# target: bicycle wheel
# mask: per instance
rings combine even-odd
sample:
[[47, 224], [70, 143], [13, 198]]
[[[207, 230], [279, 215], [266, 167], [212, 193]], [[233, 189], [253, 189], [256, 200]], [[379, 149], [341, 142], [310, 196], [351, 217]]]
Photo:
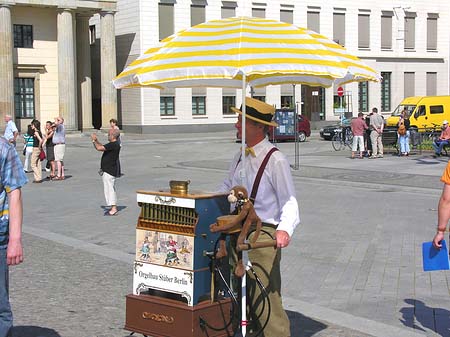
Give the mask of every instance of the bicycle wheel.
[[352, 149], [353, 141], [353, 134], [352, 132], [348, 132], [346, 136], [346, 140], [345, 145], [347, 145], [347, 146], [350, 150]]
[[341, 135], [339, 134], [335, 134], [332, 139], [332, 145], [335, 151], [340, 151], [343, 145], [343, 143], [341, 139]]

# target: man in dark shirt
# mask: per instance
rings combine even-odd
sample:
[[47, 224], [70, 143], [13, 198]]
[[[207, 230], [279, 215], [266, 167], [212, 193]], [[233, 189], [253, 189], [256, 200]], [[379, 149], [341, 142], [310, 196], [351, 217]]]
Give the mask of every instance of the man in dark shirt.
[[120, 135], [120, 130], [114, 130], [108, 134], [109, 143], [102, 145], [98, 140], [96, 134], [92, 134], [91, 137], [93, 144], [97, 151], [102, 151], [103, 153], [101, 160], [101, 168], [100, 172], [103, 181], [106, 204], [110, 209], [103, 215], [108, 216], [112, 216], [118, 214], [117, 203], [117, 198], [115, 186], [116, 178], [120, 176], [118, 161], [119, 163], [120, 144], [116, 141]]

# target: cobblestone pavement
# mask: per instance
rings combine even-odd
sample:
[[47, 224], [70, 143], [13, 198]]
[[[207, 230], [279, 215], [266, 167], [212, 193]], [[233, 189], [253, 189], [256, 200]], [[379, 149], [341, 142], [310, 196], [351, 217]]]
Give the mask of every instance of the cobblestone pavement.
[[[297, 228], [291, 245], [283, 251], [282, 267], [284, 304], [292, 321], [292, 337], [415, 336], [450, 336], [449, 272], [423, 273], [420, 247], [422, 242], [431, 240], [435, 230], [437, 202], [442, 188], [439, 178], [447, 162], [447, 158], [434, 159], [425, 153], [400, 158], [387, 153], [383, 159], [369, 160], [351, 160], [349, 151], [335, 152], [329, 143], [314, 136], [300, 146], [300, 168], [293, 173], [301, 211], [302, 224]], [[234, 131], [210, 134], [124, 135], [121, 159], [125, 175], [118, 181], [120, 215], [113, 217], [103, 217], [104, 203], [101, 180], [97, 174], [100, 158], [86, 135], [69, 135], [66, 150], [67, 180], [26, 185], [23, 190], [25, 210], [24, 219], [25, 263], [10, 270], [10, 294], [15, 317], [14, 337], [121, 337], [129, 335], [123, 328], [125, 317], [125, 295], [131, 293], [136, 221], [139, 210], [136, 200], [136, 190], [157, 190], [168, 187], [168, 180], [191, 180], [191, 188], [195, 190], [214, 191], [224, 177], [231, 155], [241, 147], [233, 141]], [[279, 147], [294, 164], [294, 143], [280, 143]]]

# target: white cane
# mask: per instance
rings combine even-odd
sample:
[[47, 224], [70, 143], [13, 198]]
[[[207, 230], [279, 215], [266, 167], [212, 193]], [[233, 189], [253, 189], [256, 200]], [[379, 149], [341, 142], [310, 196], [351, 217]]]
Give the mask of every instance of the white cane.
[[276, 247], [276, 240], [272, 240], [260, 242], [250, 244], [247, 239], [244, 244], [237, 244], [237, 251], [242, 253], [242, 262], [245, 267], [245, 272], [241, 279], [241, 332], [243, 337], [247, 336], [246, 335], [248, 322], [246, 312], [246, 277], [247, 271], [251, 269], [252, 265], [250, 260], [248, 258], [248, 250], [252, 249], [270, 247]]

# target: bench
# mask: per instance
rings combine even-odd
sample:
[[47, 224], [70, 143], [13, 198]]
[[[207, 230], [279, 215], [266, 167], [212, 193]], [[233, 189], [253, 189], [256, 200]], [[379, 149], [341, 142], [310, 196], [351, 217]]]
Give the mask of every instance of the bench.
[[382, 143], [384, 148], [389, 147], [387, 148], [391, 147], [394, 148], [397, 154], [399, 153], [398, 140], [397, 130], [395, 129], [384, 129], [382, 135]]

